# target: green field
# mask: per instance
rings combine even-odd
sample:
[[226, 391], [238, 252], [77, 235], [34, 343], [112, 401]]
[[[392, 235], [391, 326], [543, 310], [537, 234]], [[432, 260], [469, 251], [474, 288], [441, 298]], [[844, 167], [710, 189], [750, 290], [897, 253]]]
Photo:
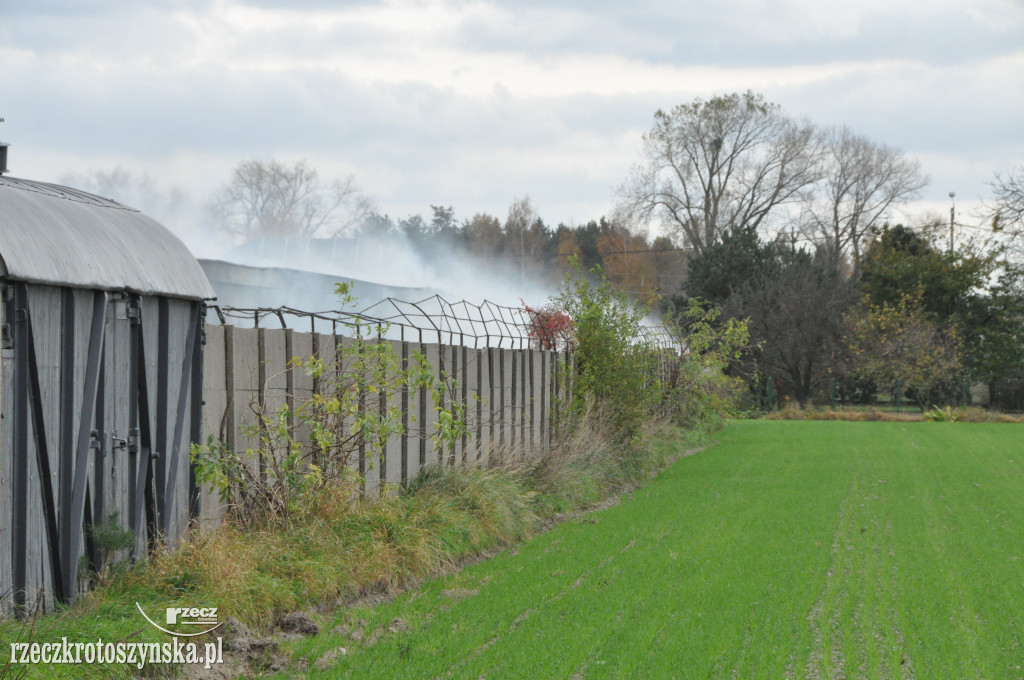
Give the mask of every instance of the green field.
[[[309, 660], [311, 677], [392, 678], [1024, 678], [1024, 431], [1016, 425], [747, 421], [733, 423], [719, 435], [720, 445], [684, 459], [615, 506], [569, 521], [519, 547], [375, 608], [347, 610], [328, 622], [320, 636], [292, 644], [291, 653]], [[325, 651], [345, 646], [347, 653], [319, 662]]]

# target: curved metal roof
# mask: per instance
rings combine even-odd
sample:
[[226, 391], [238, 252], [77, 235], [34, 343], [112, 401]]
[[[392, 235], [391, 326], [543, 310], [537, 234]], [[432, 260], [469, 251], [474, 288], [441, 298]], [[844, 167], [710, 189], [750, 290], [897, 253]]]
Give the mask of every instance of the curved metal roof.
[[107, 290], [127, 290], [138, 293], [197, 299], [214, 298], [215, 294], [198, 262], [185, 245], [165, 227], [138, 211], [111, 200], [58, 185], [0, 176], [0, 277], [38, 283]]

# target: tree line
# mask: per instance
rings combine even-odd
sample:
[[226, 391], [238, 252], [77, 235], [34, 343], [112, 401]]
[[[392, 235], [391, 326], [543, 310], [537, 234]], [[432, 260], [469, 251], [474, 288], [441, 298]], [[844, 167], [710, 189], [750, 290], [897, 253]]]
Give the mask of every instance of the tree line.
[[335, 238], [350, 241], [366, 238], [389, 239], [402, 238], [422, 253], [450, 261], [453, 253], [476, 261], [484, 269], [501, 269], [526, 279], [548, 283], [554, 289], [573, 268], [574, 259], [587, 271], [599, 265], [613, 286], [647, 304], [682, 291], [686, 262], [685, 250], [667, 236], [652, 237], [605, 217], [579, 225], [547, 225], [529, 196], [513, 199], [504, 218], [481, 212], [459, 221], [454, 206], [432, 205], [429, 217], [418, 214], [396, 219], [378, 211], [373, 201], [359, 190], [353, 177], [324, 183], [315, 169], [302, 160], [289, 166], [278, 161], [249, 160], [239, 165], [216, 195], [213, 206], [220, 227], [244, 241], [295, 238]]
[[747, 319], [752, 348], [733, 370], [745, 378], [753, 395], [771, 385], [775, 395], [805, 404], [822, 400], [826, 388], [841, 401], [868, 401], [879, 391], [898, 391], [923, 406], [949, 402], [965, 382], [1024, 379], [1024, 279], [1015, 257], [1024, 238], [1024, 166], [995, 176], [992, 201], [980, 225], [986, 233], [945, 243], [944, 225], [932, 218], [913, 224], [889, 224], [890, 210], [917, 197], [928, 182], [916, 160], [843, 127], [824, 128], [786, 114], [781, 107], [751, 92], [700, 100], [655, 113], [653, 128], [642, 138], [642, 157], [619, 188], [615, 213], [581, 225], [546, 225], [528, 196], [514, 200], [503, 218], [482, 212], [458, 221], [454, 206], [432, 205], [429, 219], [417, 214], [396, 220], [378, 211], [351, 179], [324, 183], [305, 161], [289, 166], [273, 161], [249, 161], [238, 166], [218, 194], [215, 207], [221, 225], [244, 238], [402, 236], [424, 253], [459, 253], [518, 272], [524, 278], [558, 282], [577, 260], [585, 271], [599, 266], [611, 285], [673, 319], [695, 302], [722, 310], [721, 321]]

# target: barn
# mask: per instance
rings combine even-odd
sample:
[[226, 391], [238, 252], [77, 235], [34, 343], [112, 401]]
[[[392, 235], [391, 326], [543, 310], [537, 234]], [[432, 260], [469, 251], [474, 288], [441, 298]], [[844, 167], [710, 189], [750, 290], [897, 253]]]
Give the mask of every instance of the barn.
[[[3, 335], [0, 374], [0, 610], [7, 612], [73, 600], [107, 564], [144, 558], [153, 546], [176, 543], [198, 511], [199, 498], [189, 460], [190, 443], [200, 438], [204, 302], [215, 295], [195, 257], [168, 229], [128, 206], [70, 188], [0, 175], [0, 326]], [[131, 546], [113, 550], [100, 530], [115, 527]]]

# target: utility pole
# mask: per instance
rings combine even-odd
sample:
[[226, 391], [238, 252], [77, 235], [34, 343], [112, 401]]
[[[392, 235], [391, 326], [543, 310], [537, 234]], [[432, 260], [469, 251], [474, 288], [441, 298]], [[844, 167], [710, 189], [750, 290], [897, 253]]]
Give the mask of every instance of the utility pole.
[[951, 200], [950, 219], [949, 253], [952, 255], [954, 246], [954, 226], [955, 204], [955, 192], [950, 191], [949, 194]]
[[[9, 172], [7, 168], [8, 144], [0, 141], [0, 176]], [[4, 118], [0, 116], [0, 123], [4, 123]]]

